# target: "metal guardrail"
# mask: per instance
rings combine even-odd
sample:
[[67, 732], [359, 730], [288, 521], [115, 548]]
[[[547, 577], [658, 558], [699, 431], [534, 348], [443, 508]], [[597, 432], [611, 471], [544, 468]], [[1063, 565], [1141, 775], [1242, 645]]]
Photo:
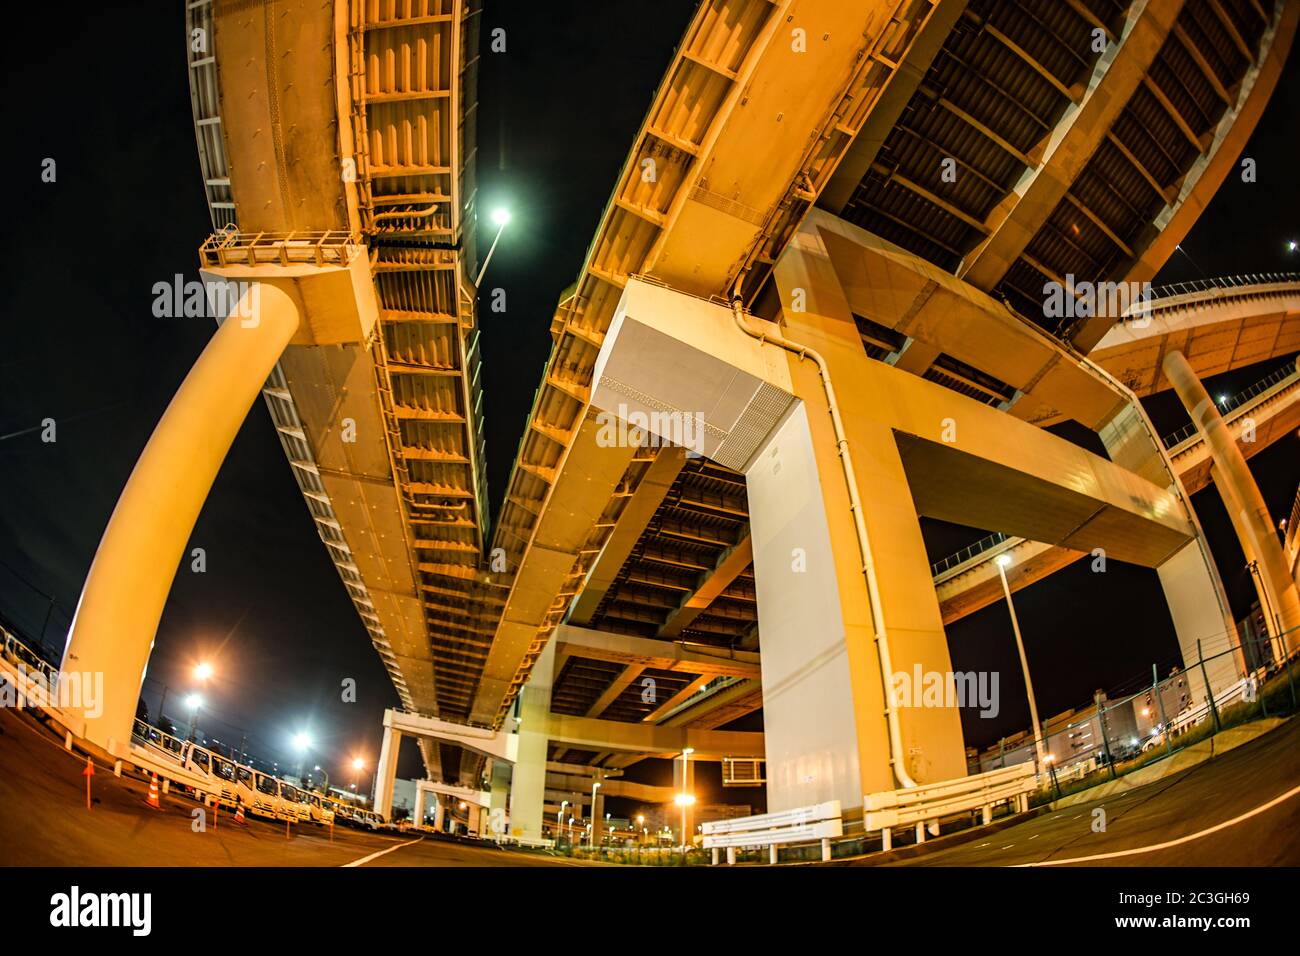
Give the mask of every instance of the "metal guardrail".
[[932, 575], [936, 577], [940, 574], [1008, 540], [1010, 536], [1001, 532], [996, 532], [983, 538], [953, 554], [931, 565]]
[[1285, 272], [1281, 273], [1270, 273], [1248, 274], [1186, 281], [1153, 287], [1149, 301], [1153, 303], [1161, 299], [1200, 292], [1212, 291], [1218, 289], [1235, 289], [1250, 286], [1293, 282], [1300, 283], [1300, 272]]
[[882, 835], [882, 849], [888, 851], [892, 845], [892, 831], [897, 826], [915, 825], [917, 843], [925, 842], [926, 825], [946, 817], [974, 810], [980, 810], [983, 825], [991, 824], [993, 807], [1004, 802], [1012, 802], [1020, 813], [1028, 810], [1028, 794], [1038, 787], [1034, 765], [1019, 764], [983, 773], [900, 790], [884, 791], [864, 795], [864, 828], [867, 832], [880, 831]]
[[712, 851], [712, 864], [718, 864], [719, 849], [727, 849], [727, 864], [735, 864], [735, 850], [746, 847], [769, 847], [769, 863], [777, 864], [779, 845], [820, 842], [823, 862], [831, 860], [831, 840], [843, 837], [842, 804], [837, 800], [811, 806], [759, 815], [706, 822], [702, 826], [704, 848]]
[[10, 631], [0, 624], [0, 653], [13, 664], [19, 665], [28, 672], [35, 672], [41, 675], [51, 695], [56, 695], [60, 669], [46, 660], [20, 640]]
[[346, 266], [361, 247], [348, 232], [340, 231], [264, 232], [246, 233], [228, 229], [213, 234], [204, 241], [199, 250], [201, 261], [204, 266], [276, 264], [284, 265], [310, 263], [318, 266], [329, 265]]
[[[1297, 374], [1295, 364], [1289, 363], [1218, 405], [1220, 413], [1225, 413], [1239, 408], [1272, 387]], [[1197, 431], [1195, 423], [1189, 423], [1176, 431], [1162, 437], [1162, 442], [1168, 450], [1192, 437]]]

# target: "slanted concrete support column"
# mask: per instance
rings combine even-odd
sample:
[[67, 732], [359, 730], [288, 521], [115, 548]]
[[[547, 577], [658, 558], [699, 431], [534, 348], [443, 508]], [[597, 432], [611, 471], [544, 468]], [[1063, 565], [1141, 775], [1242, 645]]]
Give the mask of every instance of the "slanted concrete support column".
[[1189, 497], [1184, 493], [1166, 449], [1153, 429], [1136, 396], [1130, 395], [1131, 402], [1098, 432], [1111, 460], [1156, 484], [1174, 490], [1194, 532], [1194, 539], [1156, 568], [1183, 655], [1184, 669], [1197, 702], [1205, 699], [1204, 677], [1198, 664], [1199, 654], [1220, 655], [1207, 662], [1204, 673], [1216, 693], [1235, 682], [1244, 672], [1244, 658], [1241, 653], [1221, 654], [1236, 642], [1237, 630], [1218, 571]]
[[549, 718], [556, 642], [551, 640], [535, 663], [529, 680], [521, 690], [519, 737], [517, 760], [514, 766], [510, 794], [511, 835], [528, 840], [542, 840]]
[[86, 706], [74, 709], [81, 724], [70, 729], [118, 757], [127, 755], [139, 693], [163, 608], [196, 520], [219, 469], [252, 404], [300, 324], [300, 312], [292, 295], [267, 283], [251, 283], [210, 340], [175, 395], [140, 456], [110, 518], [84, 585], [65, 649], [62, 671], [102, 685], [102, 693], [83, 698]]
[[507, 834], [506, 817], [512, 773], [512, 766], [504, 761], [494, 760], [492, 765], [488, 833], [494, 840], [499, 840]]
[[376, 772], [373, 810], [386, 820], [390, 820], [398, 759], [402, 734], [388, 725], [388, 713], [386, 717], [380, 757]]
[[1181, 351], [1167, 353], [1163, 363], [1164, 371], [1206, 443], [1214, 462], [1215, 483], [1230, 513], [1247, 557], [1257, 562], [1258, 574], [1253, 575], [1270, 631], [1275, 635], [1279, 627], [1285, 632], [1286, 652], [1293, 655], [1300, 645], [1300, 597], [1266, 505], [1242, 454], [1214, 403]]
[[444, 832], [445, 820], [446, 798], [439, 795], [436, 799], [434, 823], [434, 829], [439, 832]]

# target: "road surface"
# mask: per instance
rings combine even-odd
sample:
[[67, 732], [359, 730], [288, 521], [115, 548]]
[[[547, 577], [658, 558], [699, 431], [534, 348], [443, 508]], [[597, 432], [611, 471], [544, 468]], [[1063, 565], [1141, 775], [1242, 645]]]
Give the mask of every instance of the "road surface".
[[92, 781], [92, 809], [86, 809], [85, 758], [65, 752], [60, 741], [28, 715], [0, 707], [0, 866], [435, 866], [448, 867], [581, 865], [565, 859], [429, 837], [371, 833], [340, 826], [333, 833], [316, 825], [298, 824], [287, 838], [285, 825], [251, 819], [246, 827], [236, 827], [224, 810], [213, 827], [212, 810], [206, 810], [205, 830], [196, 833], [194, 814], [202, 805], [177, 793], [162, 797], [162, 811], [146, 807], [148, 783], [126, 777], [114, 778], [111, 767], [98, 765]]
[[[1300, 720], [1292, 719], [1272, 732], [1185, 771], [1138, 789], [1063, 809], [953, 847], [938, 850], [890, 865], [955, 866], [1059, 865], [1124, 866], [1300, 866]], [[1093, 829], [1104, 820], [1105, 830]]]

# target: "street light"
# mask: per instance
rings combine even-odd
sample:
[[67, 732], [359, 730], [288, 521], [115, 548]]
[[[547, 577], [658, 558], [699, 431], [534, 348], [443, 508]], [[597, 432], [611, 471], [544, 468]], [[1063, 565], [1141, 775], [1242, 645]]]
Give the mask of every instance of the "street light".
[[594, 828], [594, 824], [598, 819], [596, 808], [596, 800], [597, 792], [601, 785], [600, 781], [593, 782], [592, 791], [591, 814], [593, 822], [591, 826], [591, 832], [590, 845], [594, 847], [595, 833]]
[[687, 813], [687, 808], [695, 803], [696, 799], [693, 794], [685, 793], [680, 793], [675, 796], [674, 801], [677, 805], [681, 807], [682, 821], [682, 852], [686, 853], [687, 827], [686, 819]]
[[186, 699], [186, 706], [191, 712], [191, 721], [189, 739], [193, 742], [196, 738], [196, 729], [197, 715], [199, 710], [202, 705], [202, 699], [196, 694], [191, 694]]
[[206, 662], [201, 662], [195, 666], [193, 673], [195, 679], [202, 681], [206, 681], [211, 678], [213, 671], [212, 666]]
[[560, 835], [560, 830], [563, 825], [563, 816], [565, 810], [569, 804], [569, 801], [563, 800], [560, 809], [557, 813], [557, 824], [556, 837], [558, 842]]
[[475, 281], [476, 288], [480, 285], [505, 226], [510, 222], [511, 216], [510, 211], [502, 207], [498, 207], [492, 211], [490, 219], [498, 227], [495, 236], [478, 274]]
[[995, 560], [1006, 599], [1021, 662], [1028, 698], [1035, 740], [1036, 768], [1040, 773], [1045, 768], [1042, 735], [1026, 654], [1006, 574], [1006, 568], [1011, 562], [1011, 556], [1005, 553], [998, 556]]
[[297, 732], [292, 739], [292, 745], [299, 755], [298, 774], [300, 781], [304, 775], [305, 756], [307, 751], [311, 746], [311, 738], [304, 732]]

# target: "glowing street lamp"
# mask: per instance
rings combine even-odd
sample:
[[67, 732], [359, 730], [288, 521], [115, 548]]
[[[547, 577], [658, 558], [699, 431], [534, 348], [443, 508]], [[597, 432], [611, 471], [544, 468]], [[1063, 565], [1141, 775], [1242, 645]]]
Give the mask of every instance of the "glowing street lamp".
[[505, 227], [511, 221], [511, 215], [508, 209], [498, 207], [492, 211], [490, 218], [498, 227], [495, 236], [478, 274], [475, 281], [476, 288], [480, 285], [487, 269], [498, 242]]
[[1010, 565], [1012, 560], [1009, 554], [1002, 553], [995, 560], [1006, 599], [1021, 662], [1028, 698], [1034, 735], [1036, 759], [1036, 771], [1041, 772], [1045, 767], [1045, 757], [1040, 724], [1025, 650], [1006, 574], [1006, 567]]
[[682, 852], [686, 853], [687, 827], [686, 817], [687, 813], [687, 808], [695, 803], [696, 799], [693, 794], [685, 793], [680, 793], [674, 796], [674, 802], [681, 807], [682, 821], [682, 827], [681, 831], [682, 839]]
[[205, 682], [211, 678], [213, 674], [213, 667], [207, 662], [201, 662], [194, 667], [193, 675], [197, 681]]
[[301, 780], [304, 774], [305, 757], [312, 744], [311, 738], [304, 732], [297, 732], [292, 738], [291, 742], [294, 749], [299, 755], [298, 776]]
[[196, 694], [190, 694], [186, 699], [185, 703], [187, 708], [191, 711], [191, 721], [189, 739], [192, 741], [196, 739], [196, 729], [197, 715], [199, 710], [202, 705], [202, 699]]

